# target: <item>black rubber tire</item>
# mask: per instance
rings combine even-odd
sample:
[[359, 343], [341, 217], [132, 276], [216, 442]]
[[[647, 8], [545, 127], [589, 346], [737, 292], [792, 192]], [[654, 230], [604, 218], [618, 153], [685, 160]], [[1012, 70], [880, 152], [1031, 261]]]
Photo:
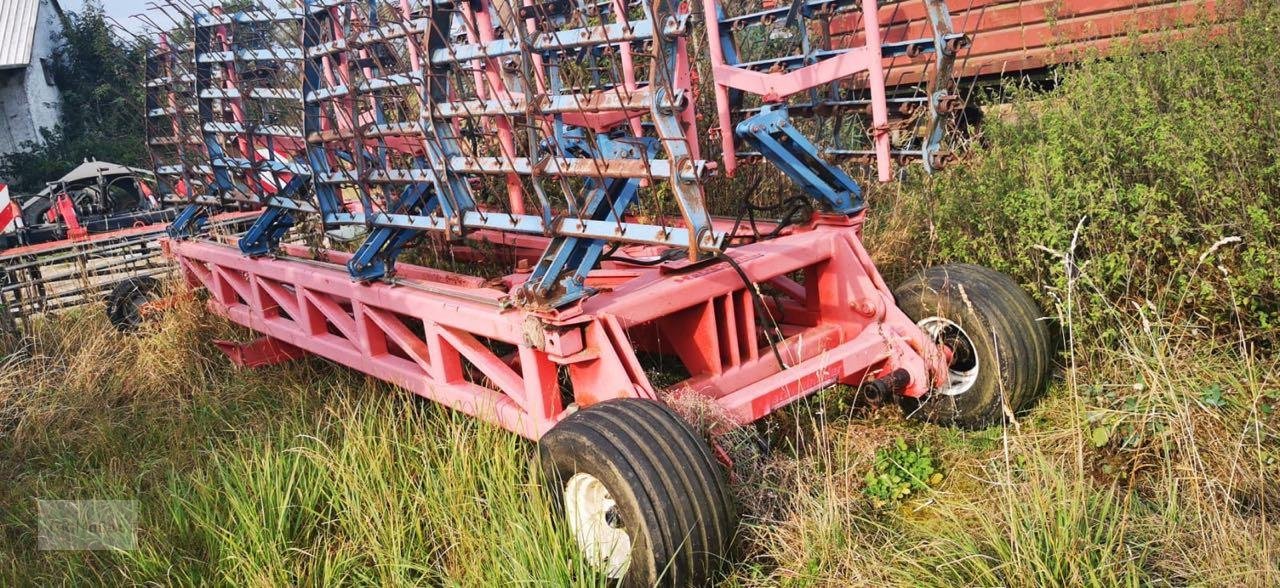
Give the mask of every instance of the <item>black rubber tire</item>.
[[665, 405], [654, 401], [638, 399], [616, 399], [597, 404], [568, 416], [539, 441], [539, 460], [555, 511], [564, 516], [566, 485], [575, 474], [585, 473], [599, 480], [615, 503], [621, 526], [631, 539], [630, 562], [622, 577], [623, 586], [698, 586], [710, 583], [729, 553], [737, 521], [725, 475], [702, 438]]
[[37, 226], [45, 223], [44, 216], [54, 203], [49, 199], [44, 197], [36, 196], [23, 203], [21, 210], [22, 210], [23, 223], [28, 227]]
[[894, 292], [899, 308], [914, 321], [936, 316], [952, 321], [968, 335], [978, 362], [976, 378], [968, 392], [953, 396], [931, 393], [920, 399], [901, 398], [903, 409], [910, 417], [931, 422], [973, 429], [986, 427], [1002, 421], [1006, 406], [1015, 413], [1030, 406], [1045, 384], [1050, 370], [1052, 349], [1049, 330], [1042, 313], [1032, 299], [1008, 276], [984, 267], [966, 264], [949, 264], [930, 268], [903, 283]]
[[142, 307], [160, 294], [160, 282], [154, 278], [147, 276], [140, 276], [127, 279], [117, 284], [106, 297], [107, 313], [110, 322], [120, 333], [133, 333], [144, 323], [145, 319], [141, 312]]

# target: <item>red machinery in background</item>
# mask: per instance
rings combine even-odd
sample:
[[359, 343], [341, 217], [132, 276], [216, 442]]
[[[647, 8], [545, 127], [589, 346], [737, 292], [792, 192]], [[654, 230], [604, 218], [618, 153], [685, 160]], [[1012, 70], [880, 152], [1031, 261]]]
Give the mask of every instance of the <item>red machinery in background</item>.
[[[172, 268], [161, 255], [159, 239], [179, 211], [160, 202], [152, 188], [154, 180], [150, 171], [104, 162], [88, 160], [49, 185], [42, 192], [23, 198], [10, 197], [9, 188], [0, 183], [0, 331], [17, 331], [20, 324], [35, 315], [102, 301], [105, 295], [110, 310], [122, 296], [137, 296], [141, 290], [156, 292], [156, 278]], [[221, 215], [216, 223], [221, 231], [234, 230], [237, 223], [247, 225], [249, 215]]]

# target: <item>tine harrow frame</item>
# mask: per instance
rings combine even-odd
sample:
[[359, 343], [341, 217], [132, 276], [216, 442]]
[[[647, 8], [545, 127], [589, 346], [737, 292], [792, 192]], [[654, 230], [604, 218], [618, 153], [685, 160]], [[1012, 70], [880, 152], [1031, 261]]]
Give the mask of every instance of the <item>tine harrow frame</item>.
[[[927, 159], [941, 147], [951, 59], [966, 39], [951, 32], [944, 1], [922, 0], [936, 25], [934, 37], [882, 46], [877, 0], [804, 0], [731, 15], [723, 2], [605, 0], [533, 1], [302, 0], [237, 12], [170, 4], [177, 27], [163, 36], [148, 66], [148, 116], [157, 171], [189, 205], [171, 228], [167, 246], [192, 286], [208, 289], [210, 309], [260, 333], [278, 359], [311, 352], [369, 373], [536, 440], [572, 410], [612, 398], [691, 394], [711, 397], [743, 424], [835, 381], [856, 384], [896, 375], [896, 392], [917, 398], [946, 381], [948, 352], [901, 314], [859, 240], [865, 207], [859, 183], [827, 159], [841, 149], [809, 140], [806, 132], [861, 121], [879, 179], [890, 173], [889, 104], [918, 104], [929, 122], [918, 154]], [[708, 182], [754, 155], [771, 162], [812, 200], [811, 215], [768, 227], [711, 216], [704, 195]], [[887, 96], [884, 62], [899, 56], [938, 57], [925, 100]], [[396, 262], [415, 239], [471, 265], [498, 259], [513, 271], [495, 280]], [[193, 237], [211, 210], [247, 206], [264, 210], [234, 248]], [[286, 240], [304, 220], [331, 231], [352, 227], [366, 234], [356, 250], [312, 256]], [[705, 159], [716, 147], [699, 143], [698, 77], [710, 74], [720, 158]], [[689, 376], [662, 391], [648, 379], [639, 357], [672, 354]], [[853, 11], [862, 14], [862, 46], [832, 48], [830, 19]], [[697, 64], [689, 48], [704, 34], [710, 63]]]

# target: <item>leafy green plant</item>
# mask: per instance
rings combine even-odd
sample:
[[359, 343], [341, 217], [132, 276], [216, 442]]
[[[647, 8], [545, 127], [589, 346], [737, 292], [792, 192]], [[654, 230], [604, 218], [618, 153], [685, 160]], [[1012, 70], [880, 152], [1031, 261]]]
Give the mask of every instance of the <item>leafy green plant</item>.
[[901, 501], [914, 493], [921, 493], [939, 484], [943, 478], [940, 466], [936, 464], [930, 448], [922, 443], [910, 444], [899, 437], [891, 446], [877, 450], [874, 462], [866, 477], [866, 486], [863, 492], [879, 506]]

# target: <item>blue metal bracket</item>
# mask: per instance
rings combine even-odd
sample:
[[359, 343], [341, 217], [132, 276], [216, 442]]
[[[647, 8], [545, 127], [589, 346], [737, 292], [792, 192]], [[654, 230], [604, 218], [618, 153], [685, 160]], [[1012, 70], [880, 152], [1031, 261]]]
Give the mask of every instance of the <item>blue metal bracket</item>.
[[[583, 298], [592, 292], [585, 284], [586, 276], [599, 262], [606, 245], [604, 240], [561, 236], [554, 239], [517, 295], [520, 301], [550, 308], [559, 308]], [[601, 184], [596, 180], [587, 181], [587, 195], [577, 219], [602, 221], [619, 221], [635, 201], [640, 183], [639, 179], [608, 179]], [[658, 140], [651, 138], [611, 139], [600, 135], [596, 140], [599, 149], [608, 159], [654, 157], [658, 150]], [[569, 139], [573, 149], [587, 149], [586, 141]], [[573, 223], [576, 218], [568, 218], [560, 222]]]
[[834, 212], [852, 215], [861, 211], [865, 207], [861, 189], [855, 180], [842, 170], [821, 158], [815, 145], [792, 125], [785, 108], [767, 109], [739, 123], [736, 128], [737, 135], [754, 147], [795, 182], [809, 195], [823, 203]]
[[[286, 209], [269, 205], [239, 241], [239, 247], [242, 253], [251, 256], [267, 255], [276, 249], [287, 231], [294, 225], [293, 213]], [[309, 176], [297, 174], [274, 196], [282, 198], [291, 198], [309, 183]]]
[[[347, 269], [353, 279], [364, 282], [380, 279], [393, 272], [394, 265], [404, 246], [422, 232], [410, 229], [389, 227], [378, 227], [371, 232], [347, 264]], [[402, 214], [425, 214], [436, 209], [439, 203], [430, 184], [420, 182], [409, 185], [389, 210]]]
[[191, 203], [185, 206], [166, 230], [169, 237], [176, 239], [183, 239], [196, 236], [201, 232], [208, 217], [208, 210], [204, 205]]
[[[545, 307], [558, 308], [578, 300], [590, 294], [590, 289], [585, 286], [586, 277], [599, 261], [606, 244], [604, 240], [573, 237], [556, 237], [548, 248], [518, 296], [525, 301], [545, 301]], [[592, 188], [586, 210], [593, 213], [586, 219], [593, 220], [613, 220], [621, 218], [622, 214], [634, 201], [638, 191], [639, 179], [609, 179], [602, 186]], [[573, 223], [575, 219], [567, 219], [563, 222]]]

